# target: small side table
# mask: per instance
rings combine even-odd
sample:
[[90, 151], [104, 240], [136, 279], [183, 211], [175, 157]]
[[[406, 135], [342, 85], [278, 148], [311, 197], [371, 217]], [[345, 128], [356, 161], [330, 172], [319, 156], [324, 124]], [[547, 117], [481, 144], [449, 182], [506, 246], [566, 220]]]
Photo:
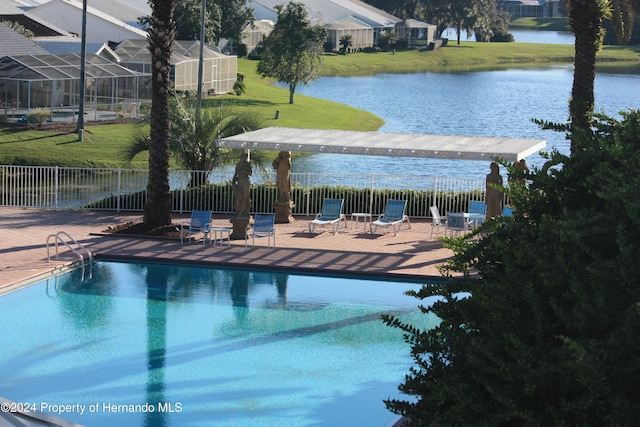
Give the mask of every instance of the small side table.
[[213, 246], [216, 246], [216, 244], [222, 245], [226, 234], [226, 236], [228, 247], [230, 247], [230, 235], [233, 230], [232, 228], [220, 227], [216, 228], [212, 228], [211, 231], [213, 238], [211, 241]]
[[354, 226], [353, 228], [356, 229], [358, 228], [358, 222], [362, 219], [364, 229], [365, 229], [366, 232], [366, 226], [367, 222], [370, 223], [372, 218], [371, 214], [367, 213], [357, 213], [357, 212], [351, 214], [351, 221]]

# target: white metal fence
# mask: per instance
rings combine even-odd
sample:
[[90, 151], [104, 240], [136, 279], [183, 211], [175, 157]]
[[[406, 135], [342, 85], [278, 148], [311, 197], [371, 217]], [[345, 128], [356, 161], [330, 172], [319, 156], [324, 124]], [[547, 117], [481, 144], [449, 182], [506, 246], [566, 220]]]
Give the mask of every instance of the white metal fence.
[[[294, 215], [313, 215], [318, 212], [325, 198], [345, 198], [345, 214], [364, 211], [376, 215], [383, 211], [387, 199], [404, 199], [408, 201], [408, 215], [415, 217], [430, 217], [429, 206], [438, 206], [441, 213], [449, 211], [466, 211], [470, 200], [484, 200], [485, 182], [480, 179], [464, 179], [433, 176], [409, 176], [366, 174], [331, 174], [293, 173], [292, 178], [292, 197], [295, 204]], [[146, 189], [148, 170], [17, 166], [0, 166], [0, 205], [7, 207], [25, 207], [59, 209], [83, 209], [129, 211], [142, 211]], [[217, 213], [233, 213], [233, 193], [231, 183], [233, 171], [229, 169], [216, 172], [175, 170], [170, 172], [170, 187], [172, 192], [174, 212], [182, 212], [206, 207]], [[255, 173], [252, 179], [252, 202], [253, 212], [272, 212], [276, 196], [275, 185], [275, 171]], [[188, 188], [193, 176], [199, 174], [209, 184], [198, 191]]]

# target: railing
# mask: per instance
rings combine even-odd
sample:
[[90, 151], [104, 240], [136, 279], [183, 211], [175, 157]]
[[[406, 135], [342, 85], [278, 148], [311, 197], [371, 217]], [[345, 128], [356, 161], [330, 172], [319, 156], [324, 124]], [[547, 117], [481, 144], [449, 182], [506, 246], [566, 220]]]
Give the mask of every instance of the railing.
[[[64, 245], [74, 254], [78, 257], [81, 265], [81, 281], [84, 281], [85, 275], [85, 258], [82, 252], [86, 254], [90, 269], [89, 278], [92, 279], [92, 270], [93, 258], [91, 252], [85, 247], [78, 242], [65, 231], [59, 231], [58, 233], [49, 235], [46, 242], [47, 254], [47, 261], [51, 262], [50, 251], [51, 240], [54, 239], [55, 249], [55, 255], [57, 259], [59, 253], [58, 249], [59, 243]], [[76, 246], [74, 247], [70, 244], [72, 243]], [[67, 240], [63, 240], [64, 236]]]
[[[325, 198], [345, 198], [345, 213], [364, 211], [376, 215], [382, 212], [388, 198], [401, 198], [408, 201], [408, 214], [413, 217], [430, 217], [429, 207], [435, 205], [441, 212], [466, 210], [470, 200], [484, 199], [485, 181], [480, 179], [453, 178], [434, 176], [408, 176], [373, 174], [328, 174], [292, 173], [292, 198], [295, 203], [293, 215], [313, 215], [318, 212]], [[128, 211], [139, 211], [143, 209], [148, 174], [147, 170], [117, 168], [113, 169], [19, 166], [0, 166], [0, 206], [58, 209], [82, 209]], [[233, 213], [232, 167], [211, 172], [176, 170], [170, 172], [170, 187], [172, 191], [172, 204], [174, 212], [184, 212], [200, 208], [210, 209], [217, 213]], [[275, 185], [275, 171], [255, 172], [252, 178], [252, 211], [258, 213], [272, 212], [276, 196]], [[202, 191], [194, 191], [194, 182], [212, 183]]]

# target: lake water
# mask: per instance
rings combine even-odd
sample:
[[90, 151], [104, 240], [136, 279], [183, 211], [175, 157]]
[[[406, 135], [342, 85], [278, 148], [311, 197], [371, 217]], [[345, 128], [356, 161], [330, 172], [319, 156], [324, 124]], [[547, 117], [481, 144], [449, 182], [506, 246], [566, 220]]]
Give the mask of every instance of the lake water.
[[[553, 149], [569, 154], [569, 144], [564, 134], [540, 129], [531, 119], [539, 119], [556, 122], [565, 122], [568, 118], [568, 105], [573, 79], [573, 65], [560, 65], [531, 68], [516, 68], [499, 70], [446, 73], [434, 72], [402, 74], [381, 74], [359, 77], [323, 77], [306, 86], [299, 86], [295, 94], [331, 100], [374, 113], [386, 121], [379, 131], [386, 132], [480, 136], [542, 139], [547, 141], [547, 153]], [[295, 161], [292, 170], [298, 172], [331, 173], [385, 173], [403, 175], [437, 175], [442, 176], [484, 178], [489, 171], [489, 162], [480, 161], [404, 158], [327, 154], [314, 154]], [[596, 110], [617, 118], [620, 111], [640, 107], [640, 69], [626, 69], [624, 74], [598, 71], [595, 83]], [[514, 30], [514, 37], [530, 41], [549, 39], [570, 41], [574, 35], [566, 33], [524, 31], [521, 35]], [[539, 154], [527, 157], [527, 164], [540, 167], [545, 161]]]
[[[512, 30], [508, 31], [514, 36], [514, 41], [517, 42], [537, 43], [550, 44], [573, 44], [575, 40], [574, 34], [571, 32], [545, 31], [526, 30]], [[450, 28], [443, 33], [441, 37], [448, 38], [450, 42], [456, 42], [456, 33], [455, 29]], [[461, 41], [475, 41], [474, 37], [469, 37], [466, 31], [462, 31]]]

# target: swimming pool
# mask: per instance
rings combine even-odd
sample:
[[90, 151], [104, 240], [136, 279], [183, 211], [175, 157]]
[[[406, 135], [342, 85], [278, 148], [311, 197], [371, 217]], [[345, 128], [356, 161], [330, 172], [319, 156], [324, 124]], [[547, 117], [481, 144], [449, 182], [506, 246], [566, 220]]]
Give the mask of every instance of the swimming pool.
[[408, 345], [402, 341], [401, 331], [385, 326], [379, 318], [382, 313], [399, 313], [403, 319], [427, 327], [436, 325], [437, 320], [418, 313], [417, 300], [402, 293], [420, 287], [419, 283], [366, 280], [255, 271], [158, 264], [139, 264], [101, 261], [95, 264], [93, 278], [83, 283], [77, 270], [21, 289], [0, 297], [0, 395], [90, 427], [113, 426], [383, 426], [395, 417], [384, 406], [383, 399], [400, 396], [397, 389], [411, 365]]

